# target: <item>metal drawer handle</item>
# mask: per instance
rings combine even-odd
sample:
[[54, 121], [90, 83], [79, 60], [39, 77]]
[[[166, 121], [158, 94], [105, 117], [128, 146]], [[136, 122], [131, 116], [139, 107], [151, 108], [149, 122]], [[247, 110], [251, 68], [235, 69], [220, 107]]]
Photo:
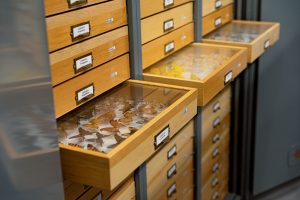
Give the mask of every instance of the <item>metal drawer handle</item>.
[[217, 147], [213, 150], [212, 157], [212, 158], [216, 158], [219, 154], [220, 152], [219, 153], [219, 148]]
[[164, 0], [164, 4], [163, 5], [165, 9], [172, 7], [174, 4], [174, 0]]
[[215, 4], [215, 8], [218, 9], [222, 7], [222, 0], [216, 0]]
[[88, 1], [86, 0], [67, 0], [68, 6], [70, 8], [78, 7], [84, 5], [88, 3]]
[[223, 18], [219, 17], [215, 19], [215, 26], [218, 27], [222, 25], [222, 19]]
[[111, 53], [116, 50], [116, 46], [114, 44], [112, 47], [108, 48], [108, 52]]
[[221, 120], [220, 117], [217, 117], [213, 122], [213, 128], [215, 128], [221, 124]]
[[213, 174], [214, 173], [218, 171], [219, 169], [219, 163], [215, 163], [212, 169]]
[[220, 140], [220, 136], [219, 133], [216, 133], [213, 138], [212, 141], [214, 144], [218, 141]]
[[214, 188], [219, 184], [219, 180], [216, 176], [212, 181], [212, 185], [211, 183], [212, 188]]
[[71, 33], [70, 31], [71, 38], [73, 42], [80, 39], [90, 36], [91, 28], [89, 20], [88, 22], [81, 23], [76, 25], [71, 26]]
[[170, 30], [174, 29], [175, 26], [174, 19], [170, 19], [163, 22], [163, 28], [164, 32], [170, 31]]
[[167, 156], [168, 160], [172, 159], [173, 157], [177, 155], [177, 148], [176, 144], [167, 152]]
[[219, 193], [218, 192], [214, 192], [212, 196], [212, 200], [216, 200], [219, 199]]
[[219, 101], [217, 102], [213, 105], [213, 111], [214, 113], [221, 109], [221, 103]]
[[267, 50], [271, 45], [271, 43], [269, 39], [265, 41], [264, 44], [264, 49]]
[[177, 165], [176, 164], [177, 163], [173, 164], [167, 172], [167, 179], [169, 179], [173, 177], [177, 172]]
[[94, 97], [95, 90], [93, 82], [92, 84], [90, 84], [86, 86], [81, 89], [77, 90], [75, 93], [75, 100], [77, 105], [78, 105], [84, 102], [93, 97]]
[[76, 74], [89, 68], [93, 66], [93, 57], [92, 53], [88, 53], [90, 54], [87, 54], [83, 56], [77, 58], [73, 60], [73, 65], [75, 75]]
[[107, 21], [104, 21], [108, 24], [112, 24], [114, 22], [114, 18], [112, 17], [105, 20]]
[[177, 190], [176, 187], [176, 183], [173, 183], [169, 188], [167, 191], [167, 198], [171, 198], [173, 194], [175, 194]]

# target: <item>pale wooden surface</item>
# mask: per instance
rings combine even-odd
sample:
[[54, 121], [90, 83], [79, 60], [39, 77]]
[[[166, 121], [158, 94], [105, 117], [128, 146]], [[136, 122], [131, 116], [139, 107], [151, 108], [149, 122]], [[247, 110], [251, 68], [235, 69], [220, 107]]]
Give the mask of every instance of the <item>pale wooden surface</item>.
[[56, 14], [67, 11], [79, 8], [79, 7], [83, 7], [106, 1], [107, 0], [88, 0], [86, 4], [77, 7], [71, 8], [69, 8], [67, 0], [44, 0], [45, 12], [46, 16]]
[[[127, 26], [124, 27], [120, 28], [96, 37], [85, 41], [55, 52], [50, 54], [51, 71], [52, 85], [54, 86], [76, 76], [81, 74], [86, 71], [91, 69], [117, 57], [129, 51], [128, 40], [128, 30]], [[86, 70], [75, 74], [74, 69], [74, 59], [92, 53], [93, 59], [93, 66]], [[115, 46], [115, 50], [111, 52], [108, 49]]]
[[108, 198], [108, 200], [134, 200], [136, 195], [135, 192], [135, 184], [134, 179], [132, 176], [128, 181], [117, 190], [113, 195]]
[[250, 43], [245, 43], [229, 41], [222, 41], [207, 39], [203, 38], [203, 42], [208, 43], [219, 44], [224, 45], [228, 45], [240, 47], [248, 48], [248, 63], [252, 63], [266, 51], [264, 47], [264, 45], [265, 41], [269, 40], [270, 42], [270, 46], [272, 46], [279, 40], [280, 34], [280, 23], [270, 22], [269, 22], [247, 21], [234, 20], [233, 22], [249, 24], [254, 24], [259, 25], [259, 24], [263, 25], [268, 24], [273, 26], [263, 33], [253, 41]]
[[[77, 105], [75, 100], [76, 92], [77, 91], [93, 83], [95, 92], [94, 93], [94, 97], [90, 98], [88, 101], [96, 97], [104, 92], [121, 83], [130, 78], [129, 59], [128, 53], [127, 55], [122, 56], [107, 63], [87, 72], [53, 88], [53, 92], [55, 108], [55, 113], [57, 118], [69, 112], [82, 104]], [[117, 75], [115, 76], [116, 71]], [[101, 78], [98, 77], [101, 75]]]
[[76, 183], [69, 181], [64, 181], [64, 195], [66, 200], [72, 200], [76, 199], [82, 195], [82, 194], [92, 188], [90, 187], [92, 186], [87, 186], [77, 183]]
[[[152, 120], [135, 133], [128, 138], [107, 154], [86, 150], [76, 147], [68, 146], [60, 144], [63, 170], [64, 177], [66, 179], [108, 190], [113, 190], [118, 185], [141, 164], [149, 158], [154, 152], [159, 150], [154, 148], [154, 136], [158, 134], [163, 129], [168, 125], [170, 126], [170, 136], [174, 135], [177, 132], [185, 125], [181, 120], [181, 127], [177, 126], [174, 128], [170, 121], [175, 120], [174, 116], [178, 113], [182, 112], [186, 106], [190, 107], [192, 105], [188, 112], [189, 120], [186, 116], [186, 123], [191, 120], [196, 113], [196, 101], [197, 93], [196, 89], [166, 85], [140, 81], [128, 81], [133, 83], [160, 86], [170, 88], [176, 88], [184, 90], [188, 92], [180, 98]], [[95, 177], [102, 177], [100, 179]]]
[[[141, 30], [142, 44], [144, 44], [175, 29], [177, 29], [182, 26], [192, 22], [193, 20], [193, 3], [191, 2], [169, 10], [141, 20]], [[164, 23], [168, 20], [173, 20], [174, 25], [174, 29], [165, 32], [164, 27]]]
[[140, 0], [140, 6], [141, 18], [142, 18], [161, 12], [167, 10], [171, 8], [173, 8], [179, 5], [189, 2], [193, 0], [176, 0], [174, 1], [174, 5], [166, 8], [164, 6], [163, 0], [151, 0], [153, 1], [145, 0]]
[[[226, 6], [206, 16], [202, 18], [202, 36], [204, 36], [209, 33], [215, 30], [225, 24], [229, 22], [233, 19], [233, 4], [230, 4]], [[217, 18], [221, 18], [222, 21], [222, 25], [218, 26], [215, 25], [215, 21]]]
[[[125, 0], [114, 0], [99, 4], [89, 7], [84, 8], [70, 12], [46, 18], [47, 31], [48, 37], [48, 47], [50, 52], [54, 51], [67, 46], [78, 42], [88, 38], [94, 36], [121, 26], [126, 25], [127, 21], [126, 10], [126, 4]], [[86, 22], [90, 22], [90, 36], [84, 38], [80, 40], [72, 41], [72, 38], [70, 34], [71, 30], [71, 26], [77, 25]], [[111, 23], [107, 23], [106, 21], [111, 18], [115, 20]]]
[[[170, 55], [175, 52], [194, 41], [194, 30], [193, 23], [189, 24], [184, 26], [172, 32], [154, 40], [142, 46], [142, 65], [143, 69], [144, 69], [164, 58], [169, 55]], [[165, 44], [172, 42], [173, 40], [175, 44], [175, 48], [173, 52], [166, 54], [165, 53]]]
[[[157, 75], [148, 73], [143, 73], [143, 79], [147, 81], [166, 83], [174, 85], [178, 85], [196, 88], [198, 89], [198, 106], [203, 107], [219, 93], [225, 87], [224, 82], [224, 77], [230, 72], [232, 71], [233, 79], [237, 77], [247, 66], [247, 50], [244, 48], [235, 50], [238, 50], [238, 52], [226, 61], [202, 81], [192, 80], [185, 79], [165, 76], [161, 75]], [[215, 45], [212, 45], [212, 47], [219, 48], [235, 49], [235, 48], [235, 47]], [[207, 44], [195, 43], [191, 45], [197, 45], [206, 46]]]
[[[176, 159], [178, 158], [176, 157], [182, 157], [182, 155], [179, 155], [179, 152], [182, 152], [183, 149], [186, 144], [193, 140], [194, 130], [194, 125], [193, 121], [191, 121], [181, 130], [180, 131], [173, 139], [156, 154], [147, 162], [147, 183], [150, 184], [152, 180], [155, 176], [160, 174], [161, 170], [169, 163], [173, 163], [175, 160], [175, 162], [181, 158]], [[168, 151], [171, 150], [174, 145], [176, 145], [177, 154], [172, 157], [172, 159], [168, 160]], [[182, 154], [185, 155], [185, 153]]]
[[228, 5], [231, 3], [233, 3], [233, 0], [221, 0], [222, 4], [222, 7], [221, 7], [217, 9], [216, 9], [215, 5], [216, 7], [216, 1], [212, 0], [202, 0], [202, 16], [205, 16], [211, 13]]

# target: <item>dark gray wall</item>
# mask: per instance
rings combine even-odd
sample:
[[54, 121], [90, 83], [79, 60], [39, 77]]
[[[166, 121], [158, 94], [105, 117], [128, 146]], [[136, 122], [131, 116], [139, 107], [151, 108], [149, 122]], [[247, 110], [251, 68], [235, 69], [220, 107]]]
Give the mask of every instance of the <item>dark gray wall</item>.
[[257, 123], [256, 132], [255, 164], [254, 171], [254, 193], [255, 195], [292, 179], [300, 175], [300, 160], [289, 154], [296, 148], [300, 149], [300, 64], [300, 1], [294, 0], [262, 0], [262, 21], [279, 21], [281, 24], [281, 34], [280, 41], [273, 47], [260, 59], [259, 72], [258, 99], [256, 125]]

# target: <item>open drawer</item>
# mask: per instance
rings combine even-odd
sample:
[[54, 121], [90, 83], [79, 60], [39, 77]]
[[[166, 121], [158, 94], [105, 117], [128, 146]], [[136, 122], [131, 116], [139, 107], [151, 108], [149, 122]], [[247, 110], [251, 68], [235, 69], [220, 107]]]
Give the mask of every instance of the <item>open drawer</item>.
[[235, 46], [244, 47], [248, 48], [248, 62], [251, 63], [255, 61], [259, 57], [271, 46], [275, 44], [278, 41], [280, 33], [280, 23], [267, 22], [247, 21], [241, 21], [235, 20], [205, 36], [204, 35], [203, 42], [210, 43], [229, 45]]
[[127, 81], [72, 112], [58, 119], [58, 129], [63, 171], [63, 175], [65, 179], [80, 183], [97, 187], [101, 189], [109, 190], [113, 189], [124, 180], [140, 165], [145, 161], [171, 138], [186, 124], [196, 115], [197, 97], [197, 93], [196, 89], [179, 87], [145, 82], [141, 81]]
[[228, 84], [246, 68], [247, 52], [246, 48], [241, 48], [207, 44], [195, 43], [186, 47], [178, 52], [155, 64], [146, 69], [143, 74], [144, 80], [151, 81], [196, 88], [198, 89], [198, 106], [204, 106], [224, 88]]

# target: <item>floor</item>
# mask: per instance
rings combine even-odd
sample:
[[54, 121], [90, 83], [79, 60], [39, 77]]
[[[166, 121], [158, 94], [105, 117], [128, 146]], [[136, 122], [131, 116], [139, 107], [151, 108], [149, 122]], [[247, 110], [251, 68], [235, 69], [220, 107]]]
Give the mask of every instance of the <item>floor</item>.
[[300, 198], [300, 179], [297, 179], [281, 187], [279, 188], [281, 189], [276, 189], [272, 191], [271, 190], [268, 194], [257, 197], [255, 200], [299, 200]]

